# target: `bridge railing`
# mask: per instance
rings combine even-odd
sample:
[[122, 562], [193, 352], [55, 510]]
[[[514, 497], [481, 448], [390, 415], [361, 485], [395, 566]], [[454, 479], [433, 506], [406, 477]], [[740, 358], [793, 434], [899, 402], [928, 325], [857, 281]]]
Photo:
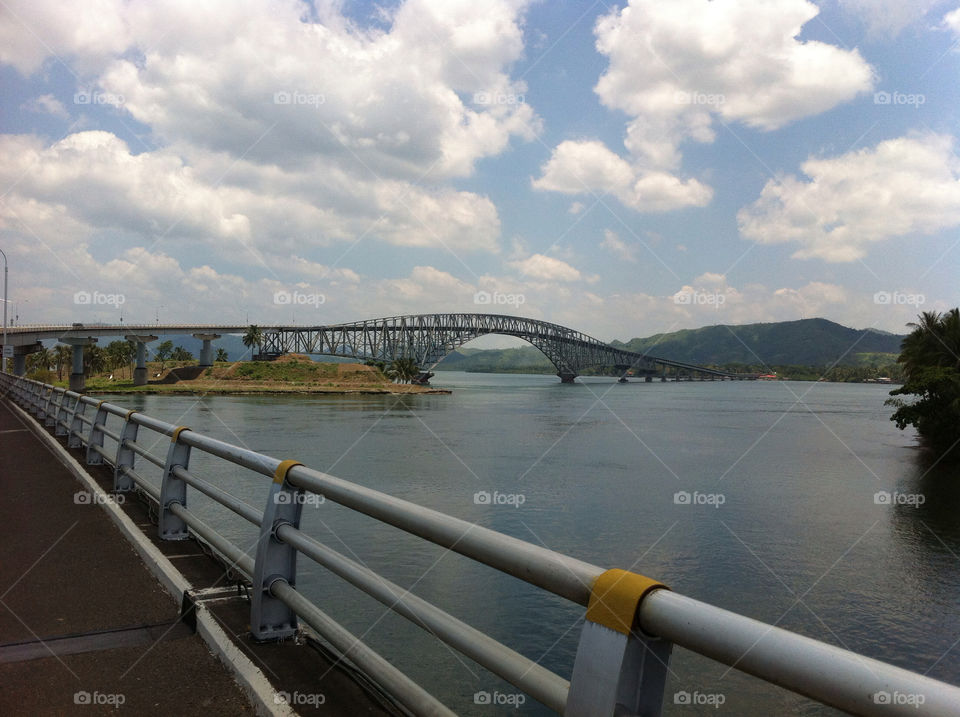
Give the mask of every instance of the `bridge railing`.
[[[561, 715], [660, 715], [671, 650], [675, 644], [820, 702], [859, 715], [956, 715], [960, 709], [960, 688], [685, 597], [650, 578], [620, 570], [609, 570], [315, 470], [291, 460], [279, 460], [119, 406], [35, 381], [0, 373], [0, 388], [74, 448], [83, 450], [87, 464], [108, 464], [114, 471], [114, 492], [139, 491], [157, 507], [159, 537], [169, 540], [195, 537], [212, 547], [230, 567], [251, 582], [251, 630], [254, 640], [280, 639], [295, 634], [301, 619], [413, 714], [448, 715], [454, 714], [428, 692], [347, 631], [296, 588], [298, 554], [306, 556]], [[319, 496], [461, 554], [585, 607], [585, 619], [569, 681], [312, 537], [300, 529], [302, 506], [307, 495]], [[195, 473], [190, 460], [195, 451], [271, 478], [265, 506], [252, 506]], [[253, 557], [209, 526], [188, 508], [188, 488], [196, 490], [255, 526], [259, 536]], [[145, 479], [138, 467], [138, 458], [154, 465], [162, 475], [159, 487]], [[167, 443], [163, 457], [151, 451], [158, 439]]]

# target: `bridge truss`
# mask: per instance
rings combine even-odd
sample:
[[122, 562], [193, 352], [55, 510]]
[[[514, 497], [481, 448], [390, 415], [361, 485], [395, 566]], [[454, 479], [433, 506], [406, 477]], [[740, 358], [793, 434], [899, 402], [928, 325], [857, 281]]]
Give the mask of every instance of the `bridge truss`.
[[439, 313], [433, 314], [397, 316], [328, 326], [304, 327], [274, 327], [263, 331], [262, 352], [267, 355], [290, 353], [320, 354], [389, 362], [399, 359], [413, 359], [421, 369], [420, 382], [428, 380], [434, 367], [445, 357], [470, 340], [489, 334], [516, 336], [534, 345], [551, 361], [562, 381], [570, 382], [588, 367], [610, 366], [625, 374], [629, 370], [638, 375], [652, 375], [662, 372], [667, 367], [708, 376], [738, 378], [736, 374], [619, 349], [575, 330], [544, 321], [508, 315]]

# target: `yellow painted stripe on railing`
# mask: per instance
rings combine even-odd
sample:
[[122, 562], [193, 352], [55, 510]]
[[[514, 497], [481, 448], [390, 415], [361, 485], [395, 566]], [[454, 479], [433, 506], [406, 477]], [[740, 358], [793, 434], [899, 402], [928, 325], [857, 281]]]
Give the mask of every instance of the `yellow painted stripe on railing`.
[[138, 412], [137, 410], [131, 410], [126, 413], [124, 420], [129, 421], [131, 415]]
[[301, 462], [287, 459], [280, 462], [275, 471], [273, 481], [275, 483], [283, 483], [286, 478], [287, 474], [292, 467], [299, 465], [303, 465]]
[[180, 426], [175, 428], [171, 436], [171, 442], [176, 443], [181, 432], [185, 430], [193, 430], [186, 426]]
[[586, 614], [586, 619], [605, 626], [623, 634], [630, 634], [640, 603], [652, 591], [658, 589], [669, 589], [666, 585], [649, 577], [619, 569], [610, 569], [598, 576], [593, 584]]

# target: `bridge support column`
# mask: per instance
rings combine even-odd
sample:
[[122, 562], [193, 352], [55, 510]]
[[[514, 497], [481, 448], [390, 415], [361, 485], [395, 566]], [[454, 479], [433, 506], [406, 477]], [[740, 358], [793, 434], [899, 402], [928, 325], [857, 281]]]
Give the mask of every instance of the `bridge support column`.
[[557, 375], [561, 380], [562, 383], [574, 383], [577, 374], [570, 372], [559, 372]]
[[136, 364], [133, 373], [133, 385], [136, 386], [146, 385], [148, 381], [147, 377], [146, 358], [146, 343], [157, 340], [159, 336], [143, 335], [126, 335], [125, 339], [136, 343]]
[[644, 380], [647, 384], [648, 383], [652, 382], [653, 379], [652, 376], [646, 376]]
[[85, 391], [85, 379], [83, 359], [83, 347], [97, 343], [98, 339], [93, 337], [63, 337], [60, 342], [72, 346], [72, 370], [69, 380], [69, 389], [78, 393]]
[[13, 371], [16, 376], [23, 376], [26, 372], [26, 365], [25, 363], [26, 355], [15, 353], [13, 359]]
[[221, 335], [212, 333], [206, 334], [198, 334], [191, 335], [197, 339], [202, 340], [203, 344], [200, 354], [199, 365], [202, 367], [209, 367], [213, 366], [213, 358], [212, 341], [220, 338]]

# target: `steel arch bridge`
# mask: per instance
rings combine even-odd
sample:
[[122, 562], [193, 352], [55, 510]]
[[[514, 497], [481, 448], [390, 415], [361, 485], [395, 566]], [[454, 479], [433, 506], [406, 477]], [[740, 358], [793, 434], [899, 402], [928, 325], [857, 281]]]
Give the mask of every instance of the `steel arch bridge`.
[[497, 334], [512, 336], [525, 340], [540, 350], [557, 369], [557, 374], [563, 382], [571, 382], [586, 368], [608, 366], [625, 373], [630, 370], [639, 375], [654, 375], [668, 367], [694, 374], [725, 378], [743, 378], [737, 374], [619, 349], [575, 330], [540, 320], [507, 315], [439, 313], [388, 317], [327, 326], [305, 327], [273, 327], [263, 330], [262, 353], [271, 356], [293, 353], [319, 354], [389, 362], [399, 359], [413, 359], [421, 370], [416, 382], [424, 383], [433, 375], [432, 370], [445, 357], [467, 342], [484, 335]]

